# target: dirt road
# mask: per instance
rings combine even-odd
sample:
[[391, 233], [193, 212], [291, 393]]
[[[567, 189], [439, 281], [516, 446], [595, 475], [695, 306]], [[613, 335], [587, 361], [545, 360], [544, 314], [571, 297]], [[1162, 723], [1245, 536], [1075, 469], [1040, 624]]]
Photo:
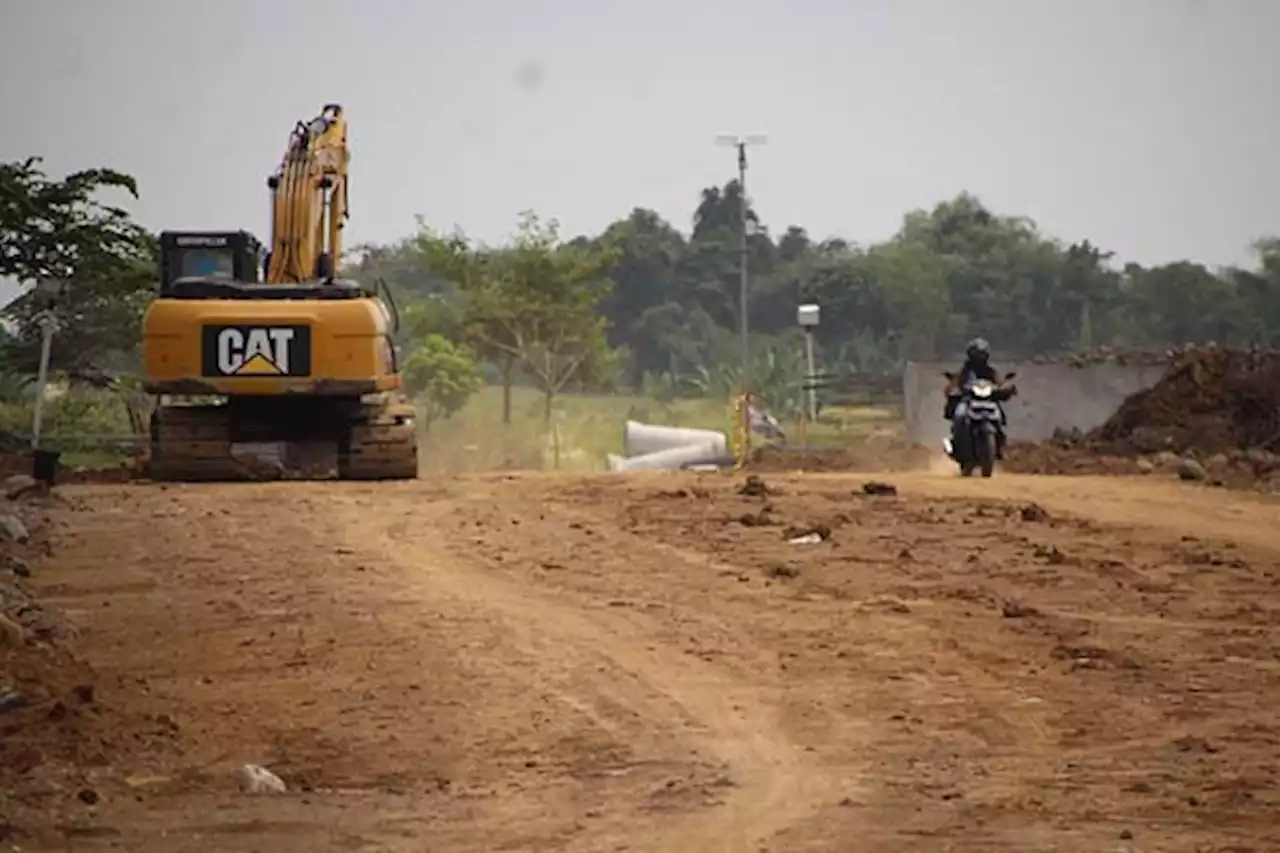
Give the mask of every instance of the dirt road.
[[[82, 630], [81, 649], [97, 672], [93, 703], [72, 714], [110, 720], [99, 762], [60, 782], [19, 781], [31, 832], [22, 849], [164, 851], [707, 851], [1263, 851], [1280, 849], [1280, 720], [1274, 711], [1280, 695], [1280, 504], [1262, 498], [1149, 480], [1001, 476], [989, 482], [913, 474], [876, 476], [896, 484], [898, 496], [864, 496], [857, 476], [767, 477], [773, 495], [739, 496], [741, 477], [678, 475], [621, 479], [496, 476], [411, 485], [113, 486], [67, 488], [74, 506], [54, 510], [56, 554], [37, 570], [38, 587]], [[270, 767], [292, 787], [283, 797], [251, 797], [235, 790], [235, 769], [249, 761]], [[815, 530], [822, 542], [792, 545], [795, 536]]]

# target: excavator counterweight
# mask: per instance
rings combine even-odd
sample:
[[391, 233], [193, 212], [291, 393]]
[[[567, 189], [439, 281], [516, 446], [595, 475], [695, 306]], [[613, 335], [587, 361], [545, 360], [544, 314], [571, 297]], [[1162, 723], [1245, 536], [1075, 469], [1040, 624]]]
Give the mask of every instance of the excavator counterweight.
[[143, 337], [146, 389], [160, 398], [151, 420], [150, 471], [155, 480], [349, 479], [358, 480], [411, 479], [418, 475], [415, 409], [404, 396], [393, 336], [399, 318], [381, 290], [334, 277], [335, 259], [341, 258], [341, 233], [347, 218], [347, 125], [340, 105], [326, 105], [317, 118], [295, 125], [279, 168], [268, 181], [273, 203], [272, 237], [266, 247], [248, 232], [165, 232], [161, 234], [160, 286], [144, 318]]

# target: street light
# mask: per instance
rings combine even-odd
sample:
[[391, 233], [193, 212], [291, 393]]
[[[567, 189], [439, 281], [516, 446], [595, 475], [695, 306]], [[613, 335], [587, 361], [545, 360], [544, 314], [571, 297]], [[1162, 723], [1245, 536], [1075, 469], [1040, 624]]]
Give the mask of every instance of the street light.
[[742, 374], [740, 381], [745, 392], [749, 369], [749, 361], [748, 280], [748, 207], [745, 178], [747, 165], [746, 150], [748, 146], [767, 144], [767, 137], [759, 134], [744, 136], [723, 135], [716, 137], [716, 145], [736, 148], [738, 157], [741, 235], [740, 244], [740, 292], [739, 297]]
[[806, 342], [806, 357], [808, 380], [807, 384], [808, 388], [809, 416], [810, 423], [816, 423], [817, 417], [817, 379], [814, 360], [814, 330], [820, 323], [820, 305], [812, 303], [798, 305], [797, 312], [797, 321], [804, 331]]

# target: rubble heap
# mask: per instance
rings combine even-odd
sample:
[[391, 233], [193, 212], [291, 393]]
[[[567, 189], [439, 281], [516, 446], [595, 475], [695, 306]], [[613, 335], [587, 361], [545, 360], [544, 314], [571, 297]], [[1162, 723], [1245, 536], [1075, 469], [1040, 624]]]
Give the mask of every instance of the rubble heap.
[[1208, 455], [1250, 449], [1280, 452], [1280, 351], [1242, 351], [1210, 346], [1184, 349], [1173, 354], [1167, 371], [1153, 387], [1130, 396], [1108, 421], [1088, 436], [1088, 444], [1101, 453], [1125, 455], [1167, 451]]

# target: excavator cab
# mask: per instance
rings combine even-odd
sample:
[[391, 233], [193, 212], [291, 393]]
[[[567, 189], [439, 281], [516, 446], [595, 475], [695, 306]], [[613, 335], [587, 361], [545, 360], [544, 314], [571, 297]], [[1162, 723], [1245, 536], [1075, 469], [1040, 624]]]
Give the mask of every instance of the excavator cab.
[[183, 232], [165, 231], [160, 234], [160, 287], [162, 296], [172, 294], [174, 282], [180, 279], [211, 279], [223, 282], [258, 283], [265, 258], [265, 251], [260, 241], [247, 231], [223, 232]]

